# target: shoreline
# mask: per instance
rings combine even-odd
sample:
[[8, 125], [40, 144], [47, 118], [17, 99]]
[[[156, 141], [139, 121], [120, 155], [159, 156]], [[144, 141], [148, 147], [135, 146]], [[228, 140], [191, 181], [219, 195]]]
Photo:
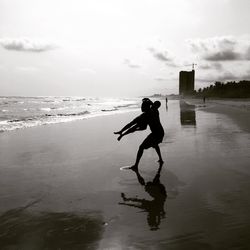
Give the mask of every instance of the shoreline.
[[[126, 110], [122, 110], [102, 111], [102, 113], [84, 115], [84, 117], [74, 117], [74, 116], [64, 120], [51, 121], [47, 121], [41, 122], [38, 124], [26, 124], [26, 126], [18, 126], [18, 124], [17, 123], [17, 127], [4, 130], [0, 130], [0, 135], [1, 133], [12, 132], [18, 130], [28, 129], [38, 127], [45, 126], [49, 126], [53, 125], [69, 123], [74, 122], [82, 121], [99, 117], [103, 117], [108, 116], [117, 115], [125, 113], [129, 113], [138, 112], [139, 108], [135, 108], [137, 109]], [[4, 124], [9, 121], [0, 121]]]
[[42, 125], [61, 123], [92, 118], [92, 117], [108, 115], [112, 113], [121, 113], [139, 109], [139, 99], [134, 98], [126, 99], [118, 98], [114, 99], [108, 98], [83, 98], [69, 97], [65, 98], [61, 97], [60, 98], [44, 97], [36, 97], [27, 98], [29, 97], [20, 98], [5, 98], [8, 100], [0, 100], [0, 132], [15, 130], [16, 129], [32, 127]]
[[[235, 115], [239, 117], [240, 120], [245, 119], [239, 116], [236, 111], [230, 112], [228, 108], [237, 109], [240, 111], [250, 112], [250, 98], [239, 99], [225, 98], [210, 98], [206, 99], [206, 103], [204, 104], [202, 99], [193, 98], [182, 99], [187, 103], [194, 106], [195, 104], [196, 108], [203, 109], [210, 112], [219, 113], [225, 113], [233, 118]], [[19, 130], [28, 129], [35, 127], [44, 126], [74, 122], [81, 121], [98, 117], [123, 114], [124, 113], [137, 112], [141, 110], [137, 107], [136, 109], [120, 110], [104, 110], [100, 113], [94, 114], [87, 114], [83, 117], [74, 117], [74, 116], [67, 118], [65, 115], [65, 120], [51, 121], [45, 121], [38, 124], [28, 124], [24, 126], [18, 124], [14, 127], [10, 129], [0, 131], [0, 134], [3, 133]], [[165, 99], [159, 98], [163, 105], [165, 104]], [[178, 100], [169, 100], [169, 102], [174, 101], [180, 101]], [[157, 98], [153, 98], [156, 100]], [[2, 123], [4, 122], [6, 121], [2, 121]]]

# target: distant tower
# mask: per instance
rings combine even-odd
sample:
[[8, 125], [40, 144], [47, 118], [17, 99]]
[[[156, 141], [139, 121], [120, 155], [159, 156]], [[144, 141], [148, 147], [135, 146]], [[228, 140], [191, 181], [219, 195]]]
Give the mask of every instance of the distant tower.
[[191, 71], [180, 71], [179, 76], [179, 94], [182, 95], [189, 95], [193, 94], [194, 90], [195, 71], [194, 69]]

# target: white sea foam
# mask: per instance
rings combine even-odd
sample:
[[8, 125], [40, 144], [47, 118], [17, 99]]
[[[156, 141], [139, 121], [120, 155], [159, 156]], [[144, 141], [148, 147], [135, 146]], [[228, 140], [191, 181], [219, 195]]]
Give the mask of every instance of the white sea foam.
[[44, 111], [48, 111], [46, 112], [51, 111], [51, 108], [42, 108], [39, 110]]
[[0, 97], [0, 103], [4, 104], [4, 109], [1, 109], [0, 116], [0, 131], [10, 131], [22, 128], [28, 128], [43, 125], [68, 122], [101, 116], [120, 113], [138, 109], [140, 101], [140, 99], [109, 99], [95, 98], [73, 97]]

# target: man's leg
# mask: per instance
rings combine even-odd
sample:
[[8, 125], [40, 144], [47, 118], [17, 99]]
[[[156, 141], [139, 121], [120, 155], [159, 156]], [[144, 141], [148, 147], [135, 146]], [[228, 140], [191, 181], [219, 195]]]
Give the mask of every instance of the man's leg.
[[138, 150], [135, 164], [131, 167], [131, 169], [136, 170], [138, 169], [138, 166], [141, 158], [143, 154], [144, 149], [142, 144], [141, 144]]
[[128, 130], [121, 134], [120, 135], [117, 139], [119, 141], [120, 141], [122, 137], [128, 134], [135, 132], [137, 130], [138, 126], [136, 123], [134, 126], [128, 129]]
[[155, 149], [159, 157], [158, 163], [159, 161], [159, 163], [163, 163], [163, 162], [160, 149], [158, 144], [156, 147], [155, 145]]
[[153, 134], [151, 134], [153, 133], [149, 134], [146, 138], [141, 144], [138, 150], [135, 164], [130, 168], [133, 170], [137, 170], [138, 168], [139, 163], [141, 158], [143, 154], [144, 149], [147, 149], [153, 146], [152, 145]]

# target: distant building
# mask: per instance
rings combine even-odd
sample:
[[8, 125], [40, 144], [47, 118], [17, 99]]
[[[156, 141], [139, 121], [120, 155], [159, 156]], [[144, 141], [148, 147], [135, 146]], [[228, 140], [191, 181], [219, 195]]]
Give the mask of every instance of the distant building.
[[193, 70], [191, 71], [180, 71], [179, 76], [179, 94], [182, 95], [188, 95], [193, 94], [194, 89], [195, 71]]

